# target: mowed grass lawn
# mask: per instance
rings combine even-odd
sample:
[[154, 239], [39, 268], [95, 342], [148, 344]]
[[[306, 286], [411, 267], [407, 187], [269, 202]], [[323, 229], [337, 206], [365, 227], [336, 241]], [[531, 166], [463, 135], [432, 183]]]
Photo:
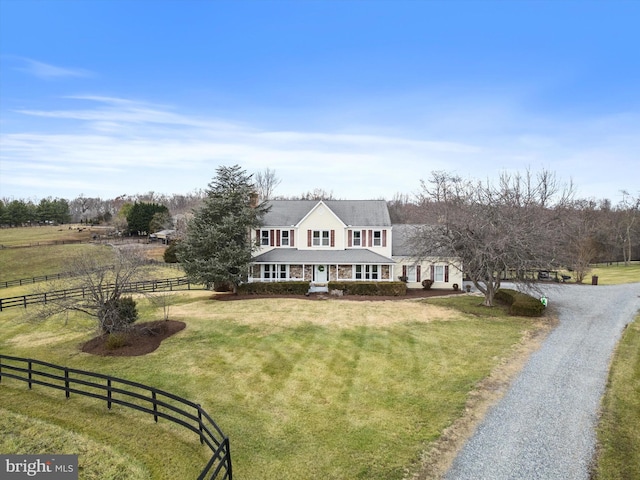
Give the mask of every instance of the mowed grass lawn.
[[599, 449], [595, 471], [594, 480], [632, 480], [640, 478], [640, 322], [640, 314], [626, 329], [616, 351], [609, 375], [607, 390], [602, 403], [602, 415], [598, 430]]
[[[510, 355], [522, 337], [545, 321], [506, 316], [500, 309], [484, 309], [478, 314], [463, 314], [445, 306], [412, 301], [354, 302], [345, 300], [263, 299], [233, 301], [213, 301], [211, 291], [176, 293], [169, 318], [186, 322], [187, 328], [164, 342], [158, 350], [145, 356], [126, 358], [92, 356], [80, 352], [79, 345], [93, 335], [90, 324], [85, 319], [64, 317], [37, 324], [29, 323], [26, 310], [7, 310], [1, 314], [0, 351], [9, 355], [38, 358], [53, 363], [115, 375], [164, 389], [201, 404], [230, 438], [235, 479], [401, 479], [419, 467], [420, 454], [464, 411], [468, 392], [498, 364]], [[64, 395], [35, 386], [31, 393], [18, 381], [4, 380], [0, 386], [0, 406], [21, 426], [28, 417], [37, 421], [51, 433], [42, 435], [24, 435], [15, 421], [0, 423], [1, 436], [0, 449], [4, 453], [24, 453], [24, 449], [48, 451], [50, 442], [69, 437], [70, 453], [80, 452], [80, 465], [86, 465], [86, 478], [108, 478], [89, 474], [94, 458], [109, 458], [111, 448], [119, 455], [119, 465], [131, 463], [137, 470], [118, 478], [195, 478], [207, 457], [197, 438], [162, 421], [157, 426], [146, 416], [117, 407], [110, 413], [99, 402], [83, 398], [64, 399]], [[141, 321], [162, 319], [162, 312], [141, 299]], [[444, 302], [480, 303], [479, 297], [461, 296]]]

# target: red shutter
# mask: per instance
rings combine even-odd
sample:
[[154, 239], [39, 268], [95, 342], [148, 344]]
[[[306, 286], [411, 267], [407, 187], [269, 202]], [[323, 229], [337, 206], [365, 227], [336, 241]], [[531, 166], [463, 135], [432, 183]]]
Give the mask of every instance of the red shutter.
[[369, 230], [368, 235], [368, 247], [371, 247], [372, 245], [372, 240], [373, 234], [372, 230]]
[[279, 247], [281, 246], [281, 232], [282, 231], [278, 230], [276, 232], [276, 246]]
[[366, 247], [367, 245], [367, 239], [366, 230], [362, 230], [361, 235], [361, 247]]
[[421, 282], [421, 267], [422, 266], [418, 265], [416, 267], [416, 280], [417, 282]]
[[256, 241], [258, 245], [261, 245], [261, 231], [260, 229], [256, 229]]
[[275, 232], [274, 230], [270, 230], [270, 246], [274, 246], [275, 244]]
[[430, 279], [435, 281], [435, 267], [436, 266], [432, 265], [430, 267]]
[[348, 247], [352, 247], [353, 246], [353, 242], [352, 237], [353, 239], [353, 234], [352, 230], [348, 230]]
[[388, 231], [384, 230], [382, 232], [382, 247], [386, 247], [387, 241], [387, 232]]
[[307, 238], [308, 236], [308, 247], [311, 247], [312, 245], [312, 232], [313, 231], [309, 230], [306, 232], [308, 233]]
[[402, 275], [403, 277], [407, 277], [407, 267], [408, 266], [404, 265], [402, 267]]
[[331, 247], [335, 247], [335, 230], [331, 230], [330, 233], [330, 245]]
[[449, 267], [447, 264], [444, 268], [444, 280], [445, 282], [449, 282]]
[[294, 230], [290, 230], [290, 246], [293, 247], [295, 246], [294, 237]]

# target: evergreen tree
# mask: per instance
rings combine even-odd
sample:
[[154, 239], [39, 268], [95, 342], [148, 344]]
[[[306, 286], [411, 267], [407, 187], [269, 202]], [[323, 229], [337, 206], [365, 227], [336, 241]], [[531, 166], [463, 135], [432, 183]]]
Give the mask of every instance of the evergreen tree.
[[236, 165], [231, 167], [222, 166], [217, 168], [217, 174], [209, 184], [203, 206], [197, 211], [187, 227], [186, 238], [178, 244], [177, 255], [187, 274], [192, 280], [211, 285], [228, 283], [236, 293], [238, 284], [246, 281], [252, 254], [256, 246], [250, 241], [250, 230], [260, 227], [262, 216], [268, 211], [264, 204], [252, 205], [255, 191], [251, 176]]
[[127, 213], [127, 221], [129, 232], [141, 235], [152, 233], [151, 226], [150, 225], [155, 214], [160, 213], [165, 213], [168, 217], [169, 213], [167, 206], [154, 203], [136, 202]]

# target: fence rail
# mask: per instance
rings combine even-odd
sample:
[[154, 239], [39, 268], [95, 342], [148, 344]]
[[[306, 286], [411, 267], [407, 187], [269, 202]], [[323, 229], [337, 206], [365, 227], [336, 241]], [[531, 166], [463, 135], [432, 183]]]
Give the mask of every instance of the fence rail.
[[[32, 284], [47, 281], [70, 277], [78, 276], [78, 272], [62, 272], [60, 273], [51, 274], [19, 279], [0, 281], [0, 288], [8, 288], [14, 286], [19, 286]], [[151, 265], [156, 265], [161, 266], [164, 268], [170, 268], [178, 270], [182, 270], [182, 265], [179, 263], [167, 263], [149, 259], [144, 263]], [[104, 268], [113, 268], [111, 265]]]
[[156, 424], [161, 417], [182, 426], [198, 435], [201, 444], [206, 445], [213, 454], [198, 477], [198, 480], [232, 480], [232, 466], [229, 439], [200, 405], [168, 392], [135, 382], [107, 375], [65, 367], [37, 360], [9, 356], [0, 354], [0, 382], [5, 378], [11, 378], [27, 383], [30, 390], [34, 384], [65, 391], [66, 399], [73, 393], [105, 401], [109, 410], [113, 404], [120, 405], [152, 415]]
[[[5, 298], [0, 298], [0, 312], [6, 309], [14, 307], [21, 307], [25, 308], [29, 305], [52, 302], [67, 298], [83, 298], [90, 294], [90, 289], [85, 287], [74, 288]], [[164, 291], [171, 291], [176, 288], [182, 286], [187, 286], [187, 290], [191, 289], [192, 285], [187, 276], [167, 279], [157, 280], [148, 280], [129, 283], [121, 287], [122, 291], [128, 293], [132, 293]], [[116, 285], [108, 285], [107, 289], [114, 288]]]

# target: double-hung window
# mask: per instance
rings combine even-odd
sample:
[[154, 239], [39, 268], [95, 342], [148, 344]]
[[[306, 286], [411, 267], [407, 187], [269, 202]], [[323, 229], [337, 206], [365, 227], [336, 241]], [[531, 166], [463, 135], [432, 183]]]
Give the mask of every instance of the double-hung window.
[[281, 246], [289, 246], [290, 244], [290, 240], [289, 235], [290, 237], [290, 231], [288, 230], [282, 230], [280, 234], [281, 234], [281, 243], [280, 241]]
[[436, 265], [434, 269], [434, 279], [432, 279], [436, 282], [443, 282], [444, 280], [444, 266], [440, 265]]
[[373, 246], [382, 246], [382, 231], [377, 230], [372, 232], [373, 234]]
[[362, 246], [362, 239], [361, 234], [363, 233], [359, 230], [354, 230], [352, 233], [352, 244], [354, 247], [357, 246]]
[[270, 234], [269, 230], [261, 230], [261, 237], [260, 244], [263, 246], [269, 246], [270, 244]]
[[312, 246], [330, 246], [330, 232], [327, 230], [314, 230], [312, 236]]

